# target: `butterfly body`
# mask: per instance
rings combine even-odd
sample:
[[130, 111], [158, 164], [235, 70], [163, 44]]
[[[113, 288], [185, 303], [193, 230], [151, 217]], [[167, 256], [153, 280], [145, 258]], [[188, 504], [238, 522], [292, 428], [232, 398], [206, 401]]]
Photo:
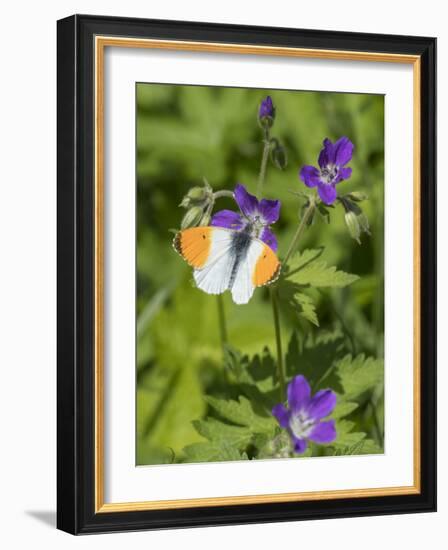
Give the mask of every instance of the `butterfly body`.
[[234, 302], [238, 304], [243, 304], [249, 301], [256, 287], [268, 284], [277, 279], [280, 271], [280, 263], [276, 255], [271, 248], [259, 239], [253, 236], [250, 225], [243, 230], [235, 230], [218, 227], [208, 226], [191, 228], [179, 232], [174, 239], [174, 247], [189, 265], [194, 268], [193, 276], [198, 288], [209, 294], [221, 294], [227, 290], [231, 291]]

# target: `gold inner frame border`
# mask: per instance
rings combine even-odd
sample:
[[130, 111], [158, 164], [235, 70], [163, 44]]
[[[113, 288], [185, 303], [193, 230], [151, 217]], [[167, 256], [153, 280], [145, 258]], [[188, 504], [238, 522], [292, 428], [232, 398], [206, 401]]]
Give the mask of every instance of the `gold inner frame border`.
[[[95, 260], [94, 294], [95, 298], [94, 325], [95, 329], [94, 364], [94, 406], [95, 414], [94, 431], [95, 465], [94, 469], [95, 485], [94, 513], [101, 513], [155, 510], [284, 502], [293, 502], [416, 494], [420, 493], [421, 468], [420, 377], [421, 360], [420, 353], [420, 285], [421, 261], [420, 208], [421, 196], [421, 133], [420, 129], [421, 113], [421, 63], [420, 56], [373, 52], [315, 49], [206, 42], [129, 38], [109, 36], [96, 36], [94, 44], [95, 68], [95, 172], [94, 176], [95, 196]], [[413, 72], [413, 238], [414, 262], [413, 268], [414, 328], [413, 372], [414, 475], [413, 485], [407, 486], [269, 494], [149, 501], [110, 503], [104, 503], [104, 55], [106, 47], [137, 48], [185, 51], [295, 57], [334, 60], [399, 63], [413, 64]]]

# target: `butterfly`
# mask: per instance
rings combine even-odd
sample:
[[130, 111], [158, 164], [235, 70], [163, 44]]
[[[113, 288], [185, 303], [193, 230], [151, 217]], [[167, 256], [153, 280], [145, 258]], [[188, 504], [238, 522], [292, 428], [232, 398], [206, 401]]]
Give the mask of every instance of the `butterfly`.
[[274, 251], [261, 240], [252, 236], [249, 228], [245, 230], [236, 230], [213, 226], [206, 226], [186, 229], [177, 233], [173, 242], [174, 248], [190, 266], [194, 267], [193, 276], [198, 288], [209, 294], [221, 294], [227, 290], [231, 291], [233, 301], [237, 304], [246, 304], [252, 296], [256, 287], [264, 286], [275, 281], [280, 273], [281, 265]]

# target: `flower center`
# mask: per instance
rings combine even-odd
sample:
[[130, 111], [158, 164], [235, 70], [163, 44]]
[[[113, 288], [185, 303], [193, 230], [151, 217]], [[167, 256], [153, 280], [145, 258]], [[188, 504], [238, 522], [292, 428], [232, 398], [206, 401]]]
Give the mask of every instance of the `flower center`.
[[260, 215], [256, 215], [250, 219], [246, 224], [245, 229], [250, 235], [256, 238], [259, 238], [262, 232], [262, 231], [266, 225], [262, 220]]
[[335, 165], [330, 164], [325, 167], [321, 170], [321, 180], [326, 184], [331, 184], [336, 177], [338, 173], [338, 167]]
[[314, 420], [308, 417], [308, 415], [303, 411], [299, 411], [291, 416], [289, 426], [294, 436], [299, 439], [303, 439], [307, 437], [311, 432], [313, 428], [314, 424]]

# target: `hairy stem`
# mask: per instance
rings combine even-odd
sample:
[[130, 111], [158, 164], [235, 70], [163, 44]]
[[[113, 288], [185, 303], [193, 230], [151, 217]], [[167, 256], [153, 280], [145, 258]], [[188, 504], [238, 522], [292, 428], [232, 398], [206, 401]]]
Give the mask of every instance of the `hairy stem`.
[[217, 295], [218, 318], [220, 334], [221, 343], [223, 351], [228, 341], [227, 336], [227, 330], [225, 314], [224, 307], [223, 299], [222, 295]]
[[233, 191], [227, 190], [221, 190], [213, 193], [213, 198], [216, 199], [224, 197], [234, 198], [234, 194]]
[[270, 288], [270, 293], [272, 305], [276, 340], [277, 356], [277, 363], [278, 375], [280, 386], [280, 399], [282, 403], [285, 399], [285, 377], [283, 361], [283, 357], [281, 340], [280, 323], [279, 311], [277, 294], [275, 288]]
[[264, 142], [264, 146], [262, 158], [259, 175], [258, 179], [257, 190], [256, 194], [258, 199], [261, 199], [263, 190], [264, 180], [265, 180], [267, 164], [269, 156], [271, 145], [268, 132], [267, 134], [266, 132]]
[[283, 265], [286, 265], [291, 255], [294, 251], [301, 236], [307, 224], [313, 213], [315, 208], [315, 204], [313, 199], [311, 199], [309, 204], [294, 235], [283, 261]]

